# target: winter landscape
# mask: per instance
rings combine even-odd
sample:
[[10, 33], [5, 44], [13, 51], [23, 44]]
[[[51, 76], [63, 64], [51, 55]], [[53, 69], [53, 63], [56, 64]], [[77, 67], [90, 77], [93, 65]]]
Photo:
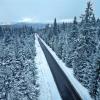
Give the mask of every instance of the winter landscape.
[[56, 0], [0, 0], [0, 13], [1, 11], [0, 18], [0, 100], [100, 100], [100, 16], [99, 9], [100, 1], [98, 0]]

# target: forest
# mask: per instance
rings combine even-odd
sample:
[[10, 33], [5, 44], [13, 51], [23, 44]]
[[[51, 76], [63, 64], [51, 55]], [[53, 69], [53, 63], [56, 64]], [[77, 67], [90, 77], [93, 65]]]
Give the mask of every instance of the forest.
[[78, 21], [76, 16], [75, 18], [74, 16], [73, 22], [68, 23], [62, 22], [64, 23], [57, 23], [57, 19], [55, 17], [54, 24], [47, 24], [45, 28], [40, 30], [38, 30], [38, 32], [42, 39], [51, 47], [54, 52], [56, 52], [57, 56], [65, 63], [67, 67], [72, 68], [73, 68], [75, 78], [85, 87], [88, 89], [91, 96], [95, 100], [99, 100], [100, 98], [100, 19], [95, 17], [95, 16], [91, 2], [88, 2], [85, 11], [85, 13], [81, 15], [80, 16], [81, 21]]
[[[74, 82], [70, 81], [69, 77], [73, 80], [75, 79], [75, 80], [80, 83], [78, 85], [80, 84], [85, 88], [88, 93], [90, 98], [92, 97], [93, 100], [100, 100], [100, 18], [97, 18], [97, 17], [94, 11], [93, 4], [89, 1], [87, 4], [85, 11], [79, 16], [81, 17], [76, 17], [77, 15], [73, 18], [73, 22], [61, 22], [56, 18], [55, 18], [53, 23], [43, 23], [41, 20], [39, 23], [27, 23], [28, 21], [31, 22], [33, 18], [26, 18], [24, 15], [25, 19], [20, 22], [8, 25], [4, 24], [6, 25], [0, 24], [0, 100], [47, 100], [43, 98], [48, 98], [48, 100], [53, 100], [50, 98], [61, 98], [58, 100], [66, 100], [64, 97], [69, 98], [68, 100], [76, 100], [78, 94], [79, 98], [81, 98], [81, 97], [77, 90], [74, 86]], [[60, 60], [65, 64], [65, 68], [60, 65], [56, 60], [56, 58], [59, 57], [58, 61], [61, 61]], [[66, 67], [68, 72], [70, 68], [69, 76], [66, 75], [64, 71], [63, 71]], [[49, 51], [52, 50], [54, 54], [55, 52], [57, 57], [52, 56], [52, 53]], [[46, 22], [47, 19], [44, 18], [44, 15], [40, 14], [43, 18], [39, 18], [42, 19], [46, 19], [42, 21]], [[71, 94], [67, 97], [67, 93]], [[80, 90], [84, 92], [83, 88]], [[58, 89], [58, 85], [60, 88], [62, 89]], [[74, 74], [71, 73], [72, 70]], [[35, 13], [38, 12], [37, 10]], [[56, 16], [56, 13], [55, 15], [52, 16]], [[53, 87], [54, 89], [50, 88]], [[62, 78], [61, 80], [59, 79]]]
[[35, 65], [34, 59], [36, 54], [35, 45], [35, 34], [34, 36], [32, 27], [23, 26], [22, 28], [18, 28], [13, 26], [13, 25], [4, 25], [0, 26], [0, 100], [33, 100], [37, 100], [39, 93], [39, 85], [37, 82], [37, 69]]

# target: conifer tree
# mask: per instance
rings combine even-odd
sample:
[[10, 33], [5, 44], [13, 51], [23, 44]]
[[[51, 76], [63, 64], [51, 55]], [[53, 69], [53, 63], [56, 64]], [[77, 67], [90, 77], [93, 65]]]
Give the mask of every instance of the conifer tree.
[[72, 29], [68, 37], [68, 49], [69, 47], [68, 56], [66, 58], [66, 65], [69, 67], [73, 67], [72, 64], [74, 55], [73, 55], [75, 51], [77, 44], [76, 46], [78, 37], [79, 34], [78, 31], [78, 25], [77, 18], [75, 16], [74, 19], [72, 26]]
[[53, 31], [53, 33], [56, 37], [58, 33], [58, 27], [56, 17], [54, 20]]
[[78, 45], [77, 47], [75, 56], [76, 56], [74, 60], [74, 66], [76, 70], [76, 72], [75, 70], [76, 76], [78, 79], [85, 87], [90, 88], [89, 83], [89, 79], [91, 75], [91, 71], [93, 68], [93, 63], [92, 65], [94, 55], [96, 51], [96, 40], [95, 42], [96, 34], [96, 29], [94, 25], [95, 19], [93, 11], [91, 2], [88, 2], [87, 5], [87, 7], [84, 15], [82, 15], [82, 19], [81, 26], [79, 32], [79, 40]]

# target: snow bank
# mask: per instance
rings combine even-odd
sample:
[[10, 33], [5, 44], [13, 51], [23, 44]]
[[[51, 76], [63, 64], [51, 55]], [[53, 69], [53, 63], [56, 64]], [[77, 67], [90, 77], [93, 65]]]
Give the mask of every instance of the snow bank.
[[[83, 100], [92, 100], [91, 96], [89, 94], [88, 90], [83, 86], [82, 85], [77, 79], [76, 80], [73, 73], [73, 69], [71, 68], [66, 67], [64, 63], [63, 63], [61, 59], [59, 59], [55, 53], [43, 40], [38, 36], [41, 40], [43, 43], [47, 48], [52, 55], [55, 59], [59, 65], [66, 75], [76, 90], [82, 99]], [[57, 99], [56, 98], [56, 100], [57, 100]]]
[[35, 60], [36, 64], [36, 66], [38, 69], [37, 68], [38, 72], [38, 82], [40, 85], [40, 93], [39, 100], [61, 100], [61, 98], [55, 83], [51, 72], [49, 68], [49, 66], [47, 62], [43, 52], [41, 48], [36, 35], [35, 36], [35, 40], [36, 54]]

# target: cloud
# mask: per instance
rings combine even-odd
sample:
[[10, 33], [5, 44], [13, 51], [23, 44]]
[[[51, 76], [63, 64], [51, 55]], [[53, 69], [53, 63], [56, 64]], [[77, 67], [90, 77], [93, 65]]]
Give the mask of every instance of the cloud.
[[32, 23], [37, 22], [37, 20], [35, 18], [31, 17], [25, 17], [23, 18], [17, 22], [21, 22]]
[[26, 22], [31, 23], [35, 20], [32, 18], [31, 18], [25, 17], [27, 18], [23, 18], [17, 22]]
[[69, 22], [67, 23], [72, 22], [73, 22], [73, 19], [62, 19], [57, 22]]

